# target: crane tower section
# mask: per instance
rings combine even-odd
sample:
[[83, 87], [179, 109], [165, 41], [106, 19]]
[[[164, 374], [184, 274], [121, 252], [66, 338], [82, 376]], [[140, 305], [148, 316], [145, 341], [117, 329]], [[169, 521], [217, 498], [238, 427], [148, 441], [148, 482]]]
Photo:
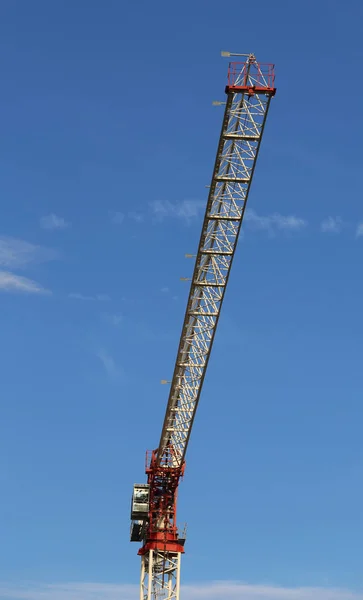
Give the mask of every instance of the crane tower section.
[[146, 471], [148, 484], [135, 485], [131, 515], [132, 519], [131, 540], [143, 542], [139, 552], [142, 558], [140, 600], [179, 600], [180, 560], [184, 545], [184, 536], [179, 534], [176, 523], [177, 488], [184, 471], [186, 452], [199, 400], [244, 215], [271, 99], [275, 94], [273, 65], [258, 63], [254, 55], [249, 55], [245, 62], [233, 62], [229, 64], [225, 109], [214, 167], [179, 345], [158, 449], [147, 455]]

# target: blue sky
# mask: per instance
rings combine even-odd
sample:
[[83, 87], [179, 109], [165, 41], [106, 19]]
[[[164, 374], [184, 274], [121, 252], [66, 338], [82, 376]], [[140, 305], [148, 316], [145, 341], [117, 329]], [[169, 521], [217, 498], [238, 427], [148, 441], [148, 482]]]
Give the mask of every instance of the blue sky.
[[183, 561], [184, 599], [232, 597], [243, 600], [362, 600], [363, 473], [362, 416], [362, 263], [363, 251], [361, 73], [363, 51], [360, 39], [363, 7], [359, 1], [261, 1], [253, 6], [236, 0], [168, 2], [2, 0], [0, 10], [1, 95], [0, 110], [1, 225], [0, 230], [1, 375], [0, 482], [0, 599], [57, 600], [131, 599], [137, 597], [139, 574], [137, 547], [128, 542], [130, 492], [135, 481], [143, 481], [144, 452], [158, 443], [167, 391], [158, 381], [171, 375], [189, 287], [179, 279], [191, 275], [192, 264], [183, 255], [196, 250], [223, 111], [211, 102], [223, 98], [227, 66], [219, 51], [254, 52], [260, 61], [276, 63], [278, 93], [273, 101], [249, 203], [250, 212], [240, 241], [188, 454], [187, 471], [180, 493], [180, 522], [188, 521], [187, 553]]

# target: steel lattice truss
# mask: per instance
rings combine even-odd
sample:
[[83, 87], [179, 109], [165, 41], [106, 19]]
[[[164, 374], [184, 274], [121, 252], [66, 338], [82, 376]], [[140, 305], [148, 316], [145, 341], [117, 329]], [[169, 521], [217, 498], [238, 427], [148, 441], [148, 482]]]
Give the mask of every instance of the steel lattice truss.
[[179, 596], [180, 578], [180, 563], [181, 555], [178, 553], [166, 553], [162, 551], [151, 550], [142, 557], [141, 572], [140, 600], [178, 600]]
[[230, 85], [226, 88], [227, 98], [223, 122], [211, 184], [187, 306], [158, 452], [158, 462], [175, 468], [182, 466], [210, 354], [248, 197], [272, 93], [270, 85], [259, 64], [250, 59], [235, 71], [230, 71]]

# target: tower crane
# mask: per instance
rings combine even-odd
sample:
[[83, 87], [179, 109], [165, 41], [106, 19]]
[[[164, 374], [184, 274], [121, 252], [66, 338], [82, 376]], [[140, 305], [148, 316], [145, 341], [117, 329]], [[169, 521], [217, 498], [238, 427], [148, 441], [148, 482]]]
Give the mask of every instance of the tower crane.
[[179, 532], [176, 522], [178, 486], [185, 469], [185, 457], [213, 343], [253, 177], [271, 99], [276, 94], [274, 65], [257, 62], [254, 54], [240, 55], [222, 52], [222, 56], [242, 56], [245, 60], [229, 63], [225, 106], [223, 120], [195, 264], [165, 415], [158, 448], [146, 454], [146, 467], [147, 483], [134, 485], [131, 503], [131, 541], [142, 543], [138, 553], [141, 557], [140, 600], [179, 600], [180, 584], [180, 559], [184, 551], [185, 535]]

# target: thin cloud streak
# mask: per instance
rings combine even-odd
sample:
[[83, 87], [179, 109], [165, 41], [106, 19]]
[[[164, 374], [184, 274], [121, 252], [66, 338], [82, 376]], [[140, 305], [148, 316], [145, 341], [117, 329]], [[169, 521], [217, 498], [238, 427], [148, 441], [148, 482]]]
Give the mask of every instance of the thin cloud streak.
[[63, 218], [53, 213], [40, 218], [40, 224], [43, 229], [52, 230], [61, 230], [69, 227], [71, 225]]
[[126, 218], [135, 222], [139, 223], [143, 222], [145, 217], [142, 213], [131, 211], [127, 213], [127, 217], [123, 212], [117, 211], [109, 211], [109, 216], [111, 220], [111, 222], [118, 225], [122, 225], [125, 222]]
[[[197, 585], [188, 585], [182, 586], [182, 595], [185, 600], [197, 600], [204, 599], [223, 600], [227, 597], [233, 600], [363, 600], [363, 593], [349, 590], [317, 587], [303, 587], [289, 588], [270, 585], [253, 585], [237, 582], [211, 582]], [[18, 585], [4, 584], [0, 585], [0, 596], [6, 600], [97, 600], [101, 599], [106, 600], [133, 600], [137, 597], [138, 586], [125, 584], [75, 583], [53, 584], [39, 584], [33, 583]]]
[[25, 277], [17, 275], [13, 273], [6, 271], [0, 271], [0, 291], [9, 292], [33, 294], [50, 294], [51, 292], [41, 286], [41, 285], [34, 281]]
[[167, 201], [156, 200], [150, 203], [150, 208], [156, 221], [162, 221], [167, 218], [174, 218], [182, 220], [188, 223], [199, 215], [202, 209], [204, 209], [206, 205], [206, 201], [196, 200], [184, 200], [178, 203], [174, 203]]
[[295, 588], [270, 585], [253, 585], [237, 582], [213, 582], [208, 584], [193, 586], [184, 586], [184, 595], [189, 600], [197, 600], [201, 598], [220, 600], [224, 600], [226, 597], [237, 600], [363, 600], [363, 594], [361, 593], [348, 590], [329, 588], [315, 587], [295, 587]]
[[111, 378], [118, 378], [122, 375], [122, 371], [120, 367], [116, 363], [114, 359], [106, 350], [101, 348], [96, 353], [97, 358], [100, 360], [107, 374]]
[[106, 314], [102, 316], [107, 322], [115, 327], [119, 327], [122, 325], [123, 321], [124, 320], [122, 315], [120, 314]]
[[356, 233], [356, 237], [362, 237], [363, 235], [363, 222], [360, 222], [357, 226]]
[[[150, 203], [150, 208], [156, 221], [162, 221], [168, 218], [173, 218], [182, 220], [188, 223], [200, 215], [200, 212], [204, 210], [207, 202], [198, 200], [184, 200], [179, 203], [172, 203], [169, 201], [158, 200]], [[307, 223], [304, 219], [291, 215], [284, 216], [278, 213], [267, 216], [260, 216], [253, 210], [246, 211], [245, 220], [247, 225], [250, 229], [267, 231], [273, 235], [277, 230], [295, 232], [300, 230], [306, 227]]]
[[20, 269], [27, 267], [29, 264], [49, 261], [57, 258], [58, 254], [55, 250], [46, 248], [18, 239], [6, 236], [0, 236], [0, 266], [9, 268]]
[[79, 293], [69, 293], [68, 296], [69, 299], [72, 299], [84, 301], [101, 301], [101, 302], [110, 300], [109, 296], [105, 294], [97, 294], [93, 296], [91, 295], [86, 295]]
[[132, 211], [128, 213], [128, 218], [136, 222], [140, 223], [144, 221], [144, 215], [140, 213]]
[[292, 215], [285, 216], [277, 213], [267, 216], [260, 216], [253, 210], [247, 210], [244, 219], [248, 228], [255, 230], [264, 230], [273, 236], [277, 230], [289, 232], [295, 232], [299, 231], [307, 226], [307, 221], [299, 217]]
[[[244, 217], [245, 227], [253, 231], [266, 231], [271, 237], [275, 236], [277, 232], [296, 233], [305, 229], [308, 225], [308, 221], [304, 218], [293, 215], [283, 215], [279, 213], [270, 214], [265, 216], [257, 214], [255, 210], [248, 208]], [[156, 200], [148, 204], [155, 221], [160, 222], [172, 218], [181, 220], [189, 224], [198, 217], [204, 210], [207, 202], [198, 200], [184, 200], [178, 203], [173, 203], [167, 200]], [[320, 231], [324, 233], [341, 233], [345, 226], [350, 225], [339, 216], [328, 216], [321, 221], [320, 226]], [[356, 237], [363, 237], [363, 220], [356, 226]], [[135, 220], [142, 220], [140, 217]]]
[[123, 213], [119, 211], [109, 211], [109, 215], [112, 222], [113, 223], [119, 225], [123, 224], [125, 217], [124, 213]]
[[340, 216], [334, 217], [330, 216], [328, 217], [322, 221], [321, 226], [321, 231], [325, 233], [340, 233], [342, 229], [343, 225], [343, 222]]
[[114, 326], [118, 327], [122, 324], [123, 320], [123, 316], [118, 314], [116, 314], [110, 316], [111, 322]]

